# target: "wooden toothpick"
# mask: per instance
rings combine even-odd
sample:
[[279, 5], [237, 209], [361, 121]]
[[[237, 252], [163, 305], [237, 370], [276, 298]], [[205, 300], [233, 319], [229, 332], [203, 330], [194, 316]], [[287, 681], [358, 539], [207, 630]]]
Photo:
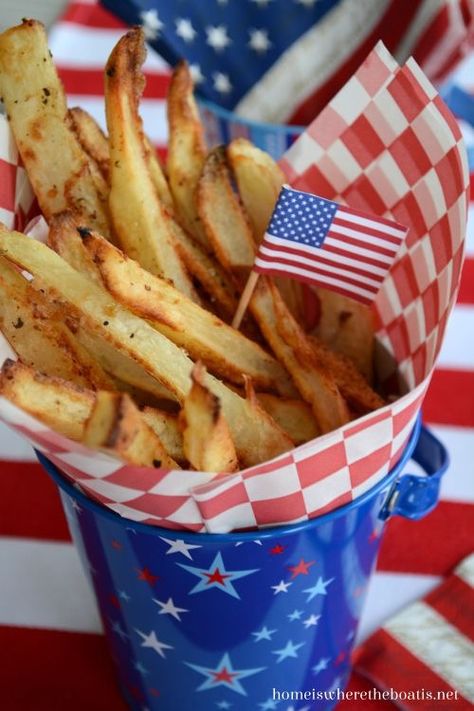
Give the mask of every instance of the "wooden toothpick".
[[258, 281], [259, 276], [260, 276], [258, 272], [252, 271], [248, 279], [242, 294], [237, 308], [232, 323], [232, 328], [239, 329], [243, 318]]

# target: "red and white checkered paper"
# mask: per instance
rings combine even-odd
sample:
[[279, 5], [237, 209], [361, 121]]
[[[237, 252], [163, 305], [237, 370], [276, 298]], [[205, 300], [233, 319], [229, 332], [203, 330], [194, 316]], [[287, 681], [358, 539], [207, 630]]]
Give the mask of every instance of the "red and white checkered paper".
[[[292, 185], [395, 220], [410, 227], [408, 237], [377, 298], [378, 340], [394, 358], [407, 392], [396, 402], [263, 464], [232, 475], [146, 469], [128, 466], [107, 455], [94, 452], [53, 432], [0, 397], [0, 417], [28, 439], [89, 495], [127, 518], [166, 527], [219, 532], [307, 520], [351, 501], [380, 481], [399, 460], [420, 408], [440, 348], [447, 320], [456, 296], [462, 264], [469, 183], [465, 152], [456, 122], [413, 60], [400, 69], [383, 45], [378, 45], [355, 75], [285, 155], [282, 164]], [[18, 167], [18, 156], [4, 125], [0, 130], [4, 140], [0, 146], [1, 205], [4, 223], [15, 225], [19, 196], [26, 195], [24, 171]], [[9, 353], [0, 347], [0, 362]], [[29, 212], [29, 205], [22, 204], [22, 213]]]

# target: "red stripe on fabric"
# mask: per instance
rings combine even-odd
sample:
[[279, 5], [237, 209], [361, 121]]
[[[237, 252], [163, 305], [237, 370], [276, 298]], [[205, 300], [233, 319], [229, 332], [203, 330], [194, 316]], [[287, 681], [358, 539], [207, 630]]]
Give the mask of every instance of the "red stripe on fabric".
[[372, 49], [379, 39], [383, 41], [392, 55], [406, 32], [407, 28], [413, 19], [424, 0], [414, 0], [408, 3], [402, 3], [392, 0], [386, 11], [372, 31], [346, 61], [332, 74], [330, 78], [304, 101], [299, 106], [288, 121], [297, 125], [308, 125], [335, 94], [350, 78]]
[[467, 258], [465, 261], [461, 276], [460, 287], [458, 295], [458, 303], [470, 304], [474, 304], [474, 258]]
[[[369, 698], [369, 692], [375, 693], [373, 684], [357, 672], [353, 672], [346, 689], [347, 692], [358, 692], [360, 700], [360, 692], [365, 692], [366, 698], [361, 700], [364, 709], [371, 711], [393, 711], [396, 707], [391, 701], [380, 698]], [[358, 711], [356, 704], [357, 702], [354, 697], [340, 701], [337, 706], [337, 711]], [[360, 707], [359, 711], [363, 708]]]
[[416, 692], [422, 689], [437, 692], [451, 693], [455, 690], [386, 631], [382, 629], [373, 635], [355, 652], [354, 661], [356, 670], [370, 679], [380, 688], [386, 689], [391, 688], [397, 691], [414, 692], [414, 700], [398, 700], [397, 706], [406, 709], [433, 711], [434, 707], [448, 711], [458, 707], [462, 709], [470, 707], [462, 705], [462, 698], [460, 694], [458, 703], [453, 697], [446, 700], [438, 700], [417, 698]]
[[[337, 225], [334, 225], [335, 229], [334, 230], [332, 224], [327, 236], [343, 241], [348, 244], [350, 244], [357, 248], [360, 248], [392, 258], [394, 255], [394, 251], [390, 249], [371, 243], [369, 243], [363, 239], [359, 239], [355, 237], [339, 233], [337, 229]], [[366, 257], [358, 255], [362, 259], [366, 260]], [[329, 248], [329, 245], [325, 246], [325, 248]]]
[[[72, 96], [77, 95], [84, 96], [98, 96], [103, 97], [104, 93], [104, 74], [103, 69], [83, 69], [71, 68], [60, 66], [58, 70], [59, 75], [64, 85], [67, 95]], [[143, 94], [143, 98], [164, 99], [166, 98], [170, 78], [162, 73], [157, 74], [146, 72], [146, 83]]]
[[370, 237], [374, 237], [386, 242], [384, 249], [386, 249], [390, 255], [395, 255], [402, 241], [402, 237], [392, 236], [380, 230], [375, 229], [359, 223], [350, 222], [350, 221], [335, 217], [331, 225], [331, 230], [335, 232], [334, 227], [342, 228], [346, 228], [356, 232], [363, 237], [363, 243], [366, 248], [372, 248], [372, 243], [367, 241], [365, 238]]
[[425, 602], [438, 612], [444, 618], [452, 625], [468, 638], [474, 641], [474, 589], [455, 574], [453, 574], [448, 579], [425, 598]]
[[[370, 285], [363, 279], [352, 278], [345, 274], [341, 275], [324, 269], [319, 269], [315, 266], [304, 265], [294, 261], [282, 258], [276, 258], [269, 260], [264, 257], [260, 257], [262, 263], [255, 267], [256, 270], [261, 270], [273, 272], [274, 269], [283, 269], [286, 265], [287, 269], [285, 273], [289, 275], [294, 274], [296, 279], [303, 278], [299, 272], [293, 271], [292, 267], [303, 268], [316, 275], [320, 275], [321, 278], [326, 279], [332, 277], [348, 285], [352, 285], [369, 291], [375, 295], [379, 291], [379, 286]], [[338, 267], [337, 261], [332, 264], [334, 268]], [[312, 279], [309, 275], [307, 278]], [[381, 282], [382, 278], [378, 280]]]
[[1, 461], [0, 494], [0, 535], [66, 541], [70, 538], [56, 486], [40, 464], [33, 462]]
[[126, 28], [126, 24], [100, 5], [91, 5], [90, 3], [72, 2], [66, 9], [64, 13], [61, 17], [60, 22], [69, 22], [87, 27], [99, 29], [122, 29]]
[[423, 408], [425, 418], [428, 422], [468, 427], [474, 427], [474, 371], [439, 369], [434, 372], [426, 397]]
[[[472, 551], [472, 505], [468, 504], [444, 501], [440, 501], [435, 509], [427, 517], [415, 522], [395, 516], [389, 520], [382, 542], [377, 567], [379, 571], [445, 576], [465, 557]], [[416, 535], [416, 545], [411, 545], [412, 537]]]
[[105, 638], [101, 635], [0, 626], [0, 647], [9, 652], [3, 654], [0, 669], [1, 706], [4, 711], [86, 711], [128, 711], [120, 694], [115, 679], [115, 670], [107, 648]]
[[[370, 219], [376, 221], [380, 224], [380, 229], [385, 237], [389, 237], [393, 240], [399, 242], [399, 240], [405, 234], [406, 230], [404, 226], [386, 218], [368, 214], [345, 205], [340, 205], [336, 214], [339, 217], [345, 213], [348, 214], [366, 219]], [[387, 235], [384, 231], [383, 233], [382, 224], [392, 229], [399, 229], [401, 236], [399, 239], [397, 237], [392, 235]]]
[[447, 6], [444, 5], [426, 28], [420, 38], [419, 38], [413, 51], [413, 56], [418, 63], [423, 64], [429, 56], [433, 50], [439, 43], [441, 39], [446, 37], [447, 31], [450, 26], [449, 11]]

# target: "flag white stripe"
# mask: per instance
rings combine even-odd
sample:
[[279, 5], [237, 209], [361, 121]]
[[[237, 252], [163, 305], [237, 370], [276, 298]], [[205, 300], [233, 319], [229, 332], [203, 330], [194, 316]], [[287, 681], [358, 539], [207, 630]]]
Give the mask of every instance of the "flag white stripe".
[[328, 246], [332, 246], [338, 249], [342, 249], [346, 251], [351, 251], [351, 247], [355, 251], [360, 261], [364, 261], [362, 258], [374, 259], [387, 265], [387, 270], [393, 262], [394, 255], [391, 256], [380, 254], [371, 250], [361, 247], [355, 247], [348, 245], [346, 241], [329, 232], [325, 240], [325, 244]]
[[[373, 276], [380, 276], [382, 280], [385, 276], [387, 270], [383, 268], [373, 266], [367, 267], [359, 260], [339, 255], [335, 255], [325, 251], [324, 256], [329, 260], [330, 260], [338, 266], [343, 266], [367, 269], [371, 271]], [[321, 264], [316, 258], [311, 259], [300, 255], [292, 255], [285, 252], [267, 248], [263, 242], [259, 250], [259, 254], [264, 254], [270, 257], [274, 256], [288, 259], [310, 265], [313, 264]]]
[[474, 645], [471, 640], [450, 623], [435, 610], [427, 604], [418, 600], [396, 616], [385, 625], [385, 629], [413, 654], [442, 679], [452, 687], [456, 689], [468, 700], [474, 702], [474, 677], [472, 673], [472, 660], [474, 656]]
[[[340, 279], [336, 279], [325, 275], [319, 277], [319, 279], [324, 281], [327, 285], [331, 285], [337, 288], [342, 288], [354, 294], [362, 296], [367, 299], [373, 300], [374, 292], [348, 283], [344, 280]], [[255, 264], [264, 269], [269, 269], [272, 267], [284, 270], [290, 273], [314, 280], [318, 279], [318, 276], [308, 270], [302, 268], [292, 267], [289, 269], [287, 265], [277, 263], [279, 262], [271, 263], [265, 262], [258, 258], [257, 257]]]
[[[286, 248], [292, 245], [298, 250], [314, 256], [315, 248], [305, 244], [289, 242], [287, 239], [277, 237], [269, 233], [265, 233], [263, 244], [273, 244], [278, 247]], [[359, 266], [363, 263], [362, 257], [366, 257], [386, 263], [388, 268], [392, 263], [393, 259], [379, 255], [363, 248], [357, 248], [357, 259], [356, 261]], [[329, 233], [325, 240], [326, 245], [331, 245], [339, 249], [343, 249], [348, 252], [348, 246], [344, 241], [331, 237]], [[339, 260], [340, 255], [336, 255], [332, 258]], [[329, 257], [329, 251], [327, 254]]]
[[438, 367], [459, 370], [472, 370], [474, 362], [474, 330], [472, 326], [474, 322], [474, 306], [465, 304], [457, 304], [455, 309], [451, 313], [443, 343], [438, 359]]
[[[383, 274], [377, 279], [364, 276], [347, 269], [341, 268], [337, 259], [330, 264], [321, 262], [316, 259], [311, 260], [297, 255], [293, 256], [285, 253], [266, 249], [262, 247], [259, 252], [260, 263], [270, 265], [280, 265], [281, 268], [285, 268], [289, 271], [304, 265], [332, 274], [337, 274], [344, 278], [348, 277], [355, 280], [364, 285], [371, 286], [378, 290], [379, 287], [383, 280]], [[291, 262], [291, 264], [281, 261], [286, 260]], [[315, 278], [319, 276], [313, 271]], [[268, 255], [267, 259], [261, 255]]]
[[384, 238], [373, 235], [368, 235], [364, 232], [363, 228], [359, 229], [354, 229], [341, 225], [334, 221], [329, 228], [329, 234], [338, 235], [343, 235], [361, 240], [368, 241], [375, 246], [383, 248], [390, 251], [391, 255], [395, 255], [400, 245], [395, 245], [391, 242], [387, 242]]
[[386, 225], [385, 223], [349, 213], [350, 212], [345, 212], [344, 207], [340, 207], [336, 213], [334, 219], [342, 219], [345, 221], [352, 222], [358, 225], [366, 227], [388, 235], [396, 237], [402, 240], [405, 234], [406, 230], [394, 226]]

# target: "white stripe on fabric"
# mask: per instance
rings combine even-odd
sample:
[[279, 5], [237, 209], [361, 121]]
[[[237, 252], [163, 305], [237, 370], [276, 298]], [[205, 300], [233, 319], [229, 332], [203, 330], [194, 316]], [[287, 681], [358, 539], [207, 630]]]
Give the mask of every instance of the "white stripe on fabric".
[[[21, 436], [2, 422], [0, 422], [0, 460], [6, 460], [32, 462], [37, 460], [32, 445], [22, 436]], [[8, 467], [1, 461], [1, 476], [8, 476]]]
[[400, 64], [404, 64], [411, 54], [414, 47], [420, 38], [439, 11], [445, 4], [446, 0], [425, 0], [418, 10], [413, 20], [407, 30], [404, 34], [399, 45], [394, 53], [395, 58]]
[[[272, 262], [281, 259], [286, 259], [291, 261], [298, 265], [299, 264], [311, 266], [320, 266], [340, 274], [354, 273], [350, 271], [350, 267], [363, 268], [364, 264], [357, 260], [352, 260], [329, 252], [323, 253], [326, 258], [334, 260], [332, 265], [326, 265], [318, 261], [317, 256], [312, 259], [299, 255], [287, 253], [279, 250], [269, 249], [263, 244], [259, 250], [259, 254], [268, 257], [265, 262]], [[385, 270], [370, 266], [368, 270], [373, 271], [374, 276], [379, 275], [382, 279], [387, 271]], [[361, 277], [361, 279], [368, 283], [379, 284], [381, 280], [372, 279], [369, 277]], [[347, 266], [348, 269], [341, 269], [336, 267]]]
[[435, 76], [437, 72], [441, 70], [447, 59], [466, 37], [466, 28], [460, 5], [459, 0], [446, 0], [449, 17], [449, 24], [444, 34], [433, 47], [431, 51], [422, 63], [424, 73], [428, 76]]
[[[388, 268], [393, 262], [394, 255], [385, 255], [367, 248], [368, 249], [358, 246], [352, 246], [342, 239], [338, 238], [336, 233], [333, 233], [331, 228], [331, 231], [326, 238], [325, 241], [328, 246], [333, 246], [339, 249], [344, 249], [350, 251], [354, 251], [360, 258], [362, 262], [364, 258], [375, 259], [386, 264]], [[360, 240], [361, 235], [358, 236]]]
[[473, 553], [462, 561], [455, 570], [455, 574], [468, 585], [471, 587], [474, 587], [474, 553]]
[[[441, 479], [441, 485], [440, 498], [445, 501], [449, 501], [474, 504], [474, 489], [471, 468], [465, 464], [471, 461], [474, 450], [474, 429], [466, 427], [456, 427], [444, 425], [433, 425], [429, 424], [429, 428], [444, 445], [449, 453], [450, 463], [447, 471]], [[411, 460], [410, 469], [417, 470], [417, 465]]]
[[450, 316], [439, 357], [437, 365], [443, 368], [461, 370], [472, 370], [474, 366], [474, 305], [457, 304]]
[[369, 218], [352, 214], [347, 212], [343, 208], [335, 213], [335, 220], [339, 219], [357, 224], [358, 226], [365, 227], [382, 232], [395, 237], [402, 239], [405, 233], [404, 229], [399, 227], [391, 226]]
[[[277, 247], [288, 247], [294, 244], [294, 248], [309, 254], [314, 254], [315, 248], [301, 243], [289, 243], [289, 240], [277, 237], [269, 233], [266, 233], [264, 239], [264, 243], [275, 245]], [[391, 264], [394, 259], [362, 248], [356, 247], [357, 253], [361, 257], [367, 257]], [[325, 244], [333, 245], [338, 248], [342, 248], [347, 251], [351, 249], [350, 245], [332, 236], [328, 235], [325, 239]], [[355, 262], [355, 266], [365, 266], [360, 262], [364, 260], [356, 259]], [[339, 259], [341, 255], [334, 255], [333, 259]], [[326, 253], [329, 259], [330, 253]], [[384, 274], [387, 272], [384, 269]]]
[[474, 643], [429, 605], [421, 601], [416, 601], [386, 624], [385, 629], [415, 656], [453, 688], [459, 691], [468, 700], [474, 702], [474, 677], [472, 673], [472, 660], [474, 656]]
[[44, 542], [28, 539], [0, 537], [0, 568], [2, 572], [2, 583], [0, 587], [0, 624], [19, 626], [97, 633], [102, 630], [95, 601], [75, 548], [70, 543]]
[[[254, 87], [241, 99], [236, 108], [236, 113], [250, 119], [273, 122], [284, 122], [288, 117], [288, 111], [299, 104], [318, 87], [324, 84], [364, 41], [385, 11], [391, 0], [360, 0], [356, 3], [351, 0], [344, 0], [338, 6], [328, 13], [316, 26], [312, 28], [287, 50], [281, 58], [268, 70]], [[291, 102], [286, 101], [289, 94], [293, 97]], [[315, 47], [319, 48], [317, 52], [313, 51]]]

